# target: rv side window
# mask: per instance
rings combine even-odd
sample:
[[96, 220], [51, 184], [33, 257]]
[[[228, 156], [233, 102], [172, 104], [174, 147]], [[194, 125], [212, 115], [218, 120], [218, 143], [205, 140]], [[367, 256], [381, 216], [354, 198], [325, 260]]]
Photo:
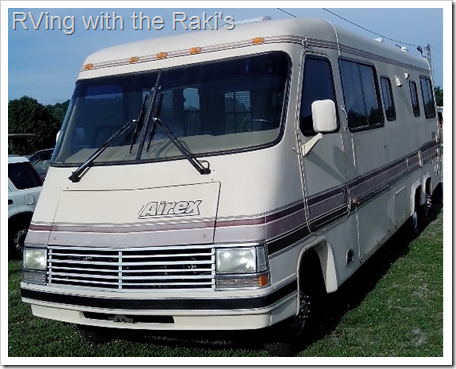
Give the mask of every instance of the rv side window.
[[384, 104], [385, 112], [386, 117], [388, 121], [391, 121], [396, 120], [396, 114], [394, 101], [392, 91], [391, 82], [389, 78], [385, 77], [381, 77], [380, 82], [381, 80], [381, 87]]
[[349, 61], [341, 60], [340, 65], [342, 84], [346, 109], [348, 117], [348, 125], [351, 131], [365, 129], [376, 128], [383, 125], [383, 119], [381, 111], [375, 69], [371, 66]]
[[331, 65], [329, 61], [325, 59], [312, 56], [310, 57], [306, 57], [305, 61], [303, 83], [300, 113], [300, 129], [305, 136], [311, 136], [316, 134], [313, 128], [313, 123], [312, 119], [311, 106], [314, 101], [320, 100], [331, 99], [336, 103], [334, 86]]
[[422, 96], [423, 98], [425, 115], [427, 119], [436, 117], [436, 114], [434, 100], [432, 90], [432, 83], [430, 79], [426, 77], [420, 77]]
[[410, 81], [409, 83], [411, 99], [411, 102], [414, 115], [416, 117], [420, 116], [420, 109], [418, 99], [417, 89], [416, 84], [414, 81]]

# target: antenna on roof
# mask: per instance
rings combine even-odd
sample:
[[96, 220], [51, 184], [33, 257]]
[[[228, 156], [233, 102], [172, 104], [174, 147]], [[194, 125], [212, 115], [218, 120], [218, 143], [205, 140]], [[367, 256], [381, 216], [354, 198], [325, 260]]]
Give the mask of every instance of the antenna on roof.
[[397, 45], [399, 44], [395, 44], [395, 46], [401, 49], [401, 51], [406, 52], [410, 51], [406, 48], [408, 47]]
[[249, 23], [259, 22], [273, 19], [269, 16], [259, 16], [261, 17], [257, 17], [243, 20], [239, 21], [235, 21], [236, 26], [237, 25]]

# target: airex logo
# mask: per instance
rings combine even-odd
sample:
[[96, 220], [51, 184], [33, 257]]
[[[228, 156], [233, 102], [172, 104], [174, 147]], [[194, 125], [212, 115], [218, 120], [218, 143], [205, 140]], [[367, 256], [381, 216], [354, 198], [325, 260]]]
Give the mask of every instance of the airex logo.
[[197, 200], [193, 201], [189, 201], [169, 202], [164, 201], [156, 202], [149, 202], [140, 210], [139, 219], [144, 218], [156, 217], [167, 216], [194, 216], [200, 214], [199, 206], [202, 202], [202, 200]]

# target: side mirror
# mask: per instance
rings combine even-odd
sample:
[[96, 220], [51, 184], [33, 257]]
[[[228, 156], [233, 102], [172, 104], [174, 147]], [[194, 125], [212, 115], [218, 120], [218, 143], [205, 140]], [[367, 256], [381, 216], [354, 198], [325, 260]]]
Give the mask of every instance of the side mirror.
[[326, 100], [318, 100], [313, 102], [311, 106], [313, 125], [315, 132], [320, 133], [326, 133], [333, 132], [337, 130], [337, 123], [336, 110], [334, 101], [328, 99]]
[[59, 130], [56, 135], [56, 145], [58, 143], [60, 135], [61, 135], [61, 131]]
[[328, 99], [326, 100], [318, 100], [313, 102], [311, 106], [313, 125], [314, 130], [317, 134], [311, 139], [302, 146], [302, 152], [303, 156], [308, 155], [313, 148], [323, 137], [323, 133], [328, 133], [333, 132], [337, 130], [337, 123], [335, 103], [332, 100]]

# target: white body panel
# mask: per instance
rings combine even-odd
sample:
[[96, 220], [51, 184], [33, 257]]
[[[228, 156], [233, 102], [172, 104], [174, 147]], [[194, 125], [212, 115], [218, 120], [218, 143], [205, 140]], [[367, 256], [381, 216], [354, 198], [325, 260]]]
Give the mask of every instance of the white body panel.
[[[94, 254], [107, 253], [119, 261], [127, 253], [162, 252], [172, 246], [179, 253], [196, 248], [212, 253], [212, 287], [205, 289], [131, 289], [94, 287], [52, 282], [54, 271], [48, 270], [48, 283], [44, 286], [25, 282], [21, 285], [24, 302], [32, 304], [34, 315], [80, 324], [139, 329], [193, 330], [222, 329], [256, 329], [269, 326], [297, 314], [300, 264], [308, 250], [315, 250], [318, 255], [327, 292], [333, 292], [413, 214], [416, 191], [420, 191], [420, 206], [424, 201], [424, 193], [430, 194], [441, 179], [441, 158], [435, 157], [437, 119], [415, 118], [411, 110], [408, 86], [400, 88], [394, 85], [396, 75], [403, 81], [405, 70], [418, 84], [421, 75], [430, 75], [426, 63], [393, 48], [357, 37], [320, 20], [281, 20], [242, 25], [234, 30], [181, 35], [110, 48], [91, 55], [83, 65], [92, 65], [80, 73], [79, 80], [179, 66], [275, 51], [286, 52], [291, 62], [279, 140], [265, 147], [206, 156], [212, 172], [206, 176], [198, 173], [186, 159], [153, 161], [128, 165], [118, 164], [92, 166], [77, 183], [67, 180], [77, 166], [51, 165], [27, 240], [28, 245], [47, 245], [49, 254], [72, 250], [76, 253], [93, 249]], [[378, 77], [387, 75], [392, 80], [397, 119], [378, 128], [351, 132], [348, 126], [339, 67], [339, 57], [373, 65]], [[339, 130], [326, 134], [304, 154], [302, 148], [311, 138], [300, 132], [299, 119], [303, 71], [307, 58], [312, 55], [325, 58], [332, 66]], [[259, 288], [215, 288], [215, 250], [219, 247], [237, 247], [251, 243], [266, 244], [269, 255], [269, 283]], [[168, 317], [173, 321], [165, 323], [137, 321], [130, 323], [109, 321], [112, 315]], [[189, 48], [196, 46], [202, 49], [195, 55], [189, 55]], [[90, 318], [91, 313], [105, 314], [105, 319]], [[253, 37], [264, 37], [264, 42], [252, 44]], [[156, 58], [158, 52], [168, 52], [168, 58]], [[251, 139], [247, 134], [241, 134], [233, 140]], [[140, 57], [133, 64], [129, 57]], [[221, 136], [219, 143], [222, 147], [225, 141]]]

